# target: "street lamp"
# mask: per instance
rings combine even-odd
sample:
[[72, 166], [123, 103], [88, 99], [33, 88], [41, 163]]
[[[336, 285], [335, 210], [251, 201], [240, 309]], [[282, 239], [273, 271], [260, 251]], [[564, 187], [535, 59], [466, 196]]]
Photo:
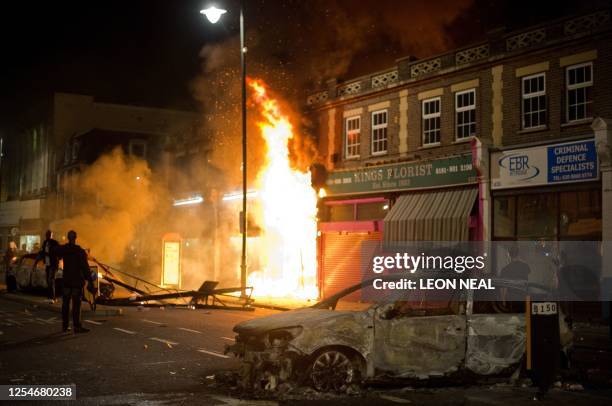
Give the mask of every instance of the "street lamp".
[[[244, 0], [240, 1], [240, 46], [242, 99], [241, 103], [242, 115], [242, 173], [243, 177], [242, 181], [243, 185], [242, 198], [242, 215], [240, 219], [242, 239], [241, 266], [241, 296], [246, 298], [247, 268], [246, 253], [247, 231], [247, 125], [246, 120], [247, 116], [246, 107], [246, 56], [247, 48], [245, 47], [244, 28]], [[211, 6], [200, 11], [213, 24], [219, 21], [220, 17], [228, 11]]]

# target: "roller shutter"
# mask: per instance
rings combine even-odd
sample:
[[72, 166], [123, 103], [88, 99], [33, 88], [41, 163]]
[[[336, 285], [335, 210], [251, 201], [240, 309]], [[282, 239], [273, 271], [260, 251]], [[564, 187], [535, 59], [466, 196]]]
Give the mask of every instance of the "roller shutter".
[[[321, 277], [321, 293], [323, 298], [327, 297], [337, 292], [360, 282], [362, 273], [360, 268], [362, 263], [362, 255], [366, 255], [378, 246], [382, 236], [381, 232], [331, 232], [322, 234]], [[363, 244], [366, 240], [371, 242]]]

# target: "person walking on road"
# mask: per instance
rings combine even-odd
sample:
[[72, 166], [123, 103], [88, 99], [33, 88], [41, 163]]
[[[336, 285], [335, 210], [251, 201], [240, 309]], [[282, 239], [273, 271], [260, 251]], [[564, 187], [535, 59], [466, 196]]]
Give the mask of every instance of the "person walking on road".
[[51, 303], [55, 303], [56, 294], [55, 289], [55, 276], [57, 272], [59, 263], [56, 253], [59, 244], [53, 237], [52, 230], [47, 230], [45, 239], [32, 268], [35, 271], [37, 263], [44, 260], [45, 266], [45, 271], [46, 277], [48, 298]]
[[67, 233], [68, 243], [63, 245], [58, 248], [57, 253], [58, 257], [63, 259], [63, 281], [62, 304], [62, 313], [63, 331], [67, 332], [69, 328], [70, 305], [72, 302], [72, 317], [74, 333], [85, 333], [90, 330], [82, 327], [80, 317], [80, 311], [83, 294], [83, 288], [86, 281], [93, 284], [93, 278], [87, 260], [87, 254], [80, 246], [76, 244], [77, 233], [72, 230]]

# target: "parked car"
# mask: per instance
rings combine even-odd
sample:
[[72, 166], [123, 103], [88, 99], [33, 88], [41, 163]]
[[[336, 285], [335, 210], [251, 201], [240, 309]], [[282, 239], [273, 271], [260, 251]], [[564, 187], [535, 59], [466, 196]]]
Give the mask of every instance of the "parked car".
[[[32, 269], [38, 254], [26, 254], [16, 259], [8, 271], [8, 277], [14, 279], [17, 289], [24, 291], [47, 291], [47, 283], [44, 262], [39, 261], [35, 269]], [[110, 299], [114, 291], [114, 286], [111, 282], [104, 279], [103, 274], [98, 272], [98, 266], [94, 262], [88, 261], [89, 267], [95, 282], [98, 291], [97, 295], [105, 299]], [[60, 297], [63, 286], [63, 275], [62, 264], [60, 260], [60, 266], [55, 277], [55, 287], [56, 295]], [[85, 298], [88, 302], [93, 303], [91, 296], [86, 289]]]
[[[225, 349], [244, 360], [242, 385], [270, 389], [287, 380], [307, 380], [319, 391], [341, 391], [364, 380], [374, 381], [405, 378], [418, 380], [442, 377], [450, 379], [480, 376], [502, 376], [511, 374], [520, 368], [525, 349], [525, 322], [524, 303], [516, 302], [509, 305], [494, 301], [488, 294], [478, 296], [477, 291], [453, 290], [442, 296], [438, 290], [411, 290], [410, 297], [373, 303], [364, 302], [364, 290], [372, 289], [372, 279], [342, 291], [310, 307], [276, 314], [239, 323], [234, 328], [237, 343]], [[560, 314], [562, 346], [566, 349], [572, 344], [572, 334]], [[497, 280], [496, 286], [511, 290], [520, 288], [515, 281]], [[405, 275], [382, 276], [385, 281], [397, 280]]]

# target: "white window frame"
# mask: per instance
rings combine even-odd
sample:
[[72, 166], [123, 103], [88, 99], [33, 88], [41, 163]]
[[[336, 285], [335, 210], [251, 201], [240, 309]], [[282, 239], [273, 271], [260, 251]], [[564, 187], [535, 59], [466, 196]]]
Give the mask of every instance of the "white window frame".
[[[360, 157], [361, 143], [361, 116], [351, 116], [345, 118], [345, 159], [356, 159]], [[354, 133], [358, 134], [356, 143], [349, 144], [349, 135]], [[351, 122], [355, 120], [358, 124], [358, 129], [349, 130], [349, 122]], [[355, 154], [350, 154], [350, 147], [356, 147], [359, 153]]]
[[[521, 80], [521, 128], [525, 130], [533, 130], [545, 128], [547, 126], [546, 122], [548, 115], [548, 101], [546, 97], [546, 72], [540, 72], [535, 74], [522, 77]], [[544, 123], [536, 126], [525, 127], [525, 121], [524, 100], [539, 97], [544, 96], [545, 103], [546, 103]], [[525, 81], [539, 77], [543, 77], [543, 89], [536, 92], [525, 94], [524, 89]], [[530, 113], [532, 114], [535, 112], [531, 111]], [[539, 113], [543, 110], [538, 110]]]
[[[587, 87], [593, 87], [593, 61], [589, 62], [583, 63], [567, 66], [565, 70], [566, 86], [566, 106], [565, 110], [566, 116], [566, 122], [569, 123], [592, 119], [592, 115], [588, 116], [586, 114], [586, 106], [593, 103], [593, 99], [585, 103], [585, 117], [577, 119], [571, 120], [569, 118], [569, 110], [570, 106], [569, 101], [569, 94], [571, 90], [574, 90]], [[575, 69], [586, 67], [586, 66], [590, 66], [590, 71], [591, 73], [589, 82], [585, 82], [578, 84], [570, 85], [569, 80], [570, 76], [569, 75], [570, 70]]]
[[[433, 146], [440, 145], [441, 137], [441, 114], [442, 108], [441, 97], [435, 97], [431, 98], [422, 100], [421, 105], [422, 120], [421, 124], [422, 130], [422, 146]], [[425, 140], [426, 131], [425, 128], [425, 120], [433, 119], [435, 118], [439, 118], [439, 126], [437, 130], [439, 134], [439, 140], [432, 142], [426, 143]], [[434, 102], [438, 100], [439, 109], [437, 113], [433, 113], [425, 114], [425, 104]]]
[[[475, 88], [467, 89], [468, 90], [460, 91], [455, 93], [455, 140], [460, 141], [467, 140], [476, 136], [476, 126], [477, 122], [476, 117], [476, 99], [477, 97]], [[475, 130], [474, 134], [466, 136], [460, 137], [459, 132], [458, 113], [468, 112], [467, 111], [474, 110], [474, 122]], [[457, 106], [459, 105], [458, 101], [460, 96], [465, 95], [465, 94], [473, 93], [473, 98], [474, 102], [472, 105], [461, 107]], [[468, 126], [472, 124], [472, 122], [468, 123], [470, 124], [463, 123], [462, 126]]]
[[[371, 114], [371, 149], [370, 147], [372, 156], [384, 155], [388, 153], [388, 144], [389, 140], [388, 131], [389, 116], [388, 109], [382, 109], [380, 110], [372, 111]], [[385, 144], [385, 149], [378, 151], [374, 151], [374, 147], [375, 143], [374, 136], [376, 130], [384, 130], [385, 135], [384, 139], [380, 139], [375, 142], [381, 143], [384, 142]], [[384, 124], [380, 124], [374, 125], [374, 115], [384, 114], [385, 116], [385, 120]]]

